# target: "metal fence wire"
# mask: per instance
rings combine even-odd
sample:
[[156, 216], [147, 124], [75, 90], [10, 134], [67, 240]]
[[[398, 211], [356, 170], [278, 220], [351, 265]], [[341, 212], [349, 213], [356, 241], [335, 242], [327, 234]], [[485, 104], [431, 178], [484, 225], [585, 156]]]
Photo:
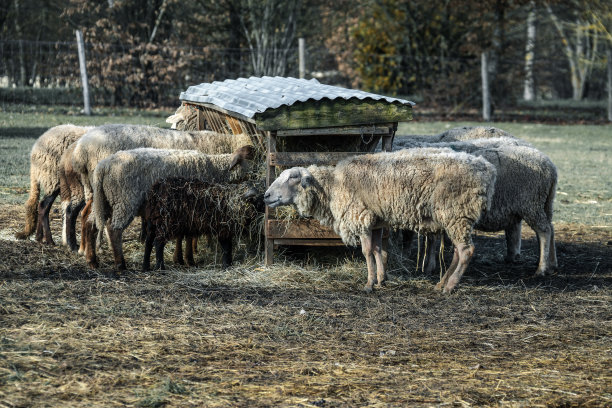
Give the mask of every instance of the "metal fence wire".
[[[208, 48], [179, 48], [153, 44], [103, 44], [85, 43], [91, 102], [93, 106], [175, 107], [179, 104], [178, 97], [188, 86], [205, 82], [262, 75], [253, 69], [253, 54], [250, 49]], [[0, 105], [21, 104], [78, 106], [83, 104], [76, 42], [57, 42], [5, 40], [0, 42]], [[480, 102], [480, 57], [445, 58], [434, 56], [411, 59], [405, 56], [386, 56], [390, 58], [400, 58], [411, 71], [409, 82], [411, 89], [400, 89], [392, 93], [429, 98], [442, 105], [459, 106], [477, 106]], [[342, 55], [337, 55], [322, 47], [306, 47], [306, 79], [315, 78], [323, 83], [348, 87], [363, 87], [355, 66]], [[540, 95], [545, 98], [570, 97], [569, 65], [562, 54], [535, 59], [534, 72]], [[524, 59], [499, 59], [498, 74], [493, 86], [509, 101], [521, 98]], [[267, 74], [299, 77], [298, 51], [297, 47], [286, 50], [286, 60], [276, 61], [264, 54], [270, 61]], [[587, 92], [589, 97], [604, 98], [605, 74], [596, 68], [591, 75], [591, 85]], [[279, 55], [278, 50], [270, 50], [270, 54]]]

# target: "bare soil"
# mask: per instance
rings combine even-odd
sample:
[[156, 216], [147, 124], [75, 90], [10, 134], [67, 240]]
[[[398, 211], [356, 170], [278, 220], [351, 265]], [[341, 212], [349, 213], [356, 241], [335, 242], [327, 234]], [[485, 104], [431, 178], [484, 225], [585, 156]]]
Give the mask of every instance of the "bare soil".
[[[455, 294], [443, 295], [433, 289], [438, 276], [425, 276], [415, 270], [416, 248], [408, 258], [394, 257], [388, 286], [371, 294], [364, 293], [365, 265], [358, 251], [288, 249], [280, 256], [277, 265], [264, 269], [258, 256], [240, 254], [238, 266], [223, 271], [214, 265], [214, 255], [202, 245], [199, 268], [176, 267], [164, 272], [139, 272], [142, 250], [133, 227], [126, 244], [130, 272], [118, 275], [113, 272], [109, 250], [102, 252], [103, 269], [90, 271], [82, 258], [59, 246], [44, 246], [32, 241], [15, 241], [11, 235], [22, 225], [23, 206], [1, 205], [0, 216], [0, 407], [56, 406], [297, 406], [308, 407], [367, 406], [611, 406], [612, 402], [612, 240], [610, 231], [577, 224], [555, 224], [560, 269], [552, 277], [532, 278], [537, 263], [536, 240], [530, 230], [524, 227], [523, 258], [519, 265], [503, 263], [504, 241], [502, 234], [477, 234], [477, 254]], [[59, 216], [55, 214], [51, 230], [59, 232]]]

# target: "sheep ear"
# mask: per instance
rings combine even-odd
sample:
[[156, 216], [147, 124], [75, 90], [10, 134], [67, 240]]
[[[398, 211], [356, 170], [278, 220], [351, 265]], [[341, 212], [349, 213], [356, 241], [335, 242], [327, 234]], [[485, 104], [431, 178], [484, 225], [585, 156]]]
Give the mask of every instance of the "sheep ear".
[[301, 179], [301, 186], [304, 188], [306, 188], [313, 185], [314, 183], [314, 179], [312, 175], [308, 174], [304, 175], [303, 175]]

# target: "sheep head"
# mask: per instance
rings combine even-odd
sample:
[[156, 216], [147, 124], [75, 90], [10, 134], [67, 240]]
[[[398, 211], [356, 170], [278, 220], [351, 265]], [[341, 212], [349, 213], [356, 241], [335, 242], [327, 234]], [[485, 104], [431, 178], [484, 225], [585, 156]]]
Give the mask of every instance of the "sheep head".
[[235, 150], [233, 154], [233, 158], [229, 168], [229, 172], [238, 165], [242, 163], [247, 160], [253, 160], [254, 156], [254, 150], [253, 146], [245, 145]]
[[279, 176], [270, 186], [264, 195], [264, 202], [271, 208], [281, 206], [294, 204], [297, 195], [304, 191], [305, 189], [314, 184], [314, 178], [310, 172], [304, 167], [293, 167], [282, 172]]

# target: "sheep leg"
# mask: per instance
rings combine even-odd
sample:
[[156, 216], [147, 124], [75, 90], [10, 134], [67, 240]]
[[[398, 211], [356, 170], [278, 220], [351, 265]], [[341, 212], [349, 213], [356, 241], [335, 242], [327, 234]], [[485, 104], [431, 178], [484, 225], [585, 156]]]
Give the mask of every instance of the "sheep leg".
[[222, 238], [224, 239], [219, 238], [219, 243], [222, 249], [222, 266], [224, 269], [232, 265], [232, 238], [231, 237], [227, 238]]
[[438, 243], [437, 234], [425, 234], [426, 245], [426, 249], [424, 259], [424, 263], [423, 272], [426, 274], [433, 274], [436, 268], [436, 262], [435, 249]]
[[197, 254], [198, 250], [198, 237], [192, 237], [192, 245], [193, 253], [196, 254]]
[[377, 272], [377, 282], [376, 287], [381, 288], [387, 279], [386, 272], [386, 262], [387, 258], [386, 251], [383, 251], [383, 239], [382, 237], [383, 233], [383, 229], [376, 229], [371, 232], [372, 240], [372, 248], [376, 264]]
[[458, 250], [456, 246], [454, 246], [453, 258], [449, 267], [438, 283], [435, 287], [435, 288], [439, 290], [443, 289], [447, 282], [449, 278], [454, 272], [459, 262], [459, 254]]
[[[88, 200], [81, 212], [81, 244], [79, 250], [79, 254], [86, 254], [88, 250], [89, 241], [91, 240], [87, 236], [89, 227], [87, 226], [88, 218], [91, 213], [92, 209], [93, 200]], [[95, 238], [92, 243], [95, 245]]]
[[510, 263], [514, 263], [518, 261], [520, 257], [521, 245], [521, 228], [522, 224], [520, 220], [512, 225], [505, 229], [505, 233], [507, 254], [505, 258], [505, 262]]
[[193, 253], [192, 238], [193, 237], [188, 236], [186, 237], [185, 238], [185, 250], [186, 262], [188, 266], [195, 266], [195, 262]]
[[75, 205], [72, 203], [68, 203], [65, 210], [65, 218], [66, 240], [66, 244], [70, 250], [75, 252], [79, 249], [76, 242], [76, 224], [79, 212], [85, 204], [83, 200]]
[[126, 270], [126, 265], [122, 249], [122, 237], [123, 229], [110, 229], [110, 228], [106, 230], [109, 234], [110, 242], [113, 253], [115, 266], [117, 270]]
[[554, 236], [554, 228], [552, 224], [553, 223], [551, 223], [549, 251], [549, 265], [553, 270], [558, 268], [558, 264], [556, 252], [556, 248]]
[[472, 244], [456, 243], [455, 248], [458, 253], [459, 257], [459, 261], [452, 275], [448, 279], [444, 288], [443, 293], [449, 293], [456, 287], [467, 268], [471, 259], [473, 256], [475, 249], [474, 245]]
[[154, 243], [156, 250], [156, 263], [155, 270], [165, 270], [164, 254], [164, 250], [166, 242], [166, 240], [160, 238], [156, 238], [154, 239]]
[[83, 221], [82, 224], [82, 234], [81, 239], [83, 244], [84, 241], [85, 256], [88, 266], [93, 269], [98, 268], [99, 264], [97, 259], [96, 252], [95, 243], [98, 231], [94, 223]]
[[178, 237], [177, 235], [176, 241], [175, 250], [173, 254], [173, 261], [175, 264], [184, 265], [184, 261], [182, 247], [183, 236], [179, 235]]
[[415, 234], [415, 232], [411, 230], [403, 230], [402, 233], [402, 253], [406, 253], [407, 254], [410, 248], [413, 239]]
[[552, 238], [551, 228], [534, 228], [535, 232], [536, 232], [539, 244], [540, 252], [538, 267], [535, 273], [535, 276], [544, 276], [550, 272], [551, 270], [549, 263], [550, 249]]
[[368, 270], [368, 279], [366, 285], [363, 289], [367, 292], [373, 292], [373, 286], [376, 282], [375, 263], [373, 253], [373, 248], [371, 232], [368, 234], [364, 234], [360, 236], [362, 247], [362, 252], [365, 257]]
[[145, 232], [146, 232], [145, 241], [145, 245], [143, 258], [142, 271], [150, 271], [150, 258], [152, 250], [154, 240], [155, 236], [155, 228], [149, 222]]
[[388, 252], [389, 247], [390, 231], [387, 229], [386, 231], [388, 236], [384, 237], [384, 230], [381, 230], [381, 248], [382, 262], [384, 266], [385, 271], [385, 273], [387, 268], [389, 255], [389, 250]]
[[147, 235], [147, 222], [143, 219], [145, 218], [141, 217], [141, 228], [140, 232], [139, 237], [140, 242], [145, 242]]
[[53, 203], [56, 198], [59, 194], [59, 188], [51, 194], [46, 196], [45, 196], [39, 204], [38, 211], [38, 218], [36, 238], [38, 242], [40, 242], [51, 245], [55, 245], [51, 234], [49, 216], [50, 211]]

